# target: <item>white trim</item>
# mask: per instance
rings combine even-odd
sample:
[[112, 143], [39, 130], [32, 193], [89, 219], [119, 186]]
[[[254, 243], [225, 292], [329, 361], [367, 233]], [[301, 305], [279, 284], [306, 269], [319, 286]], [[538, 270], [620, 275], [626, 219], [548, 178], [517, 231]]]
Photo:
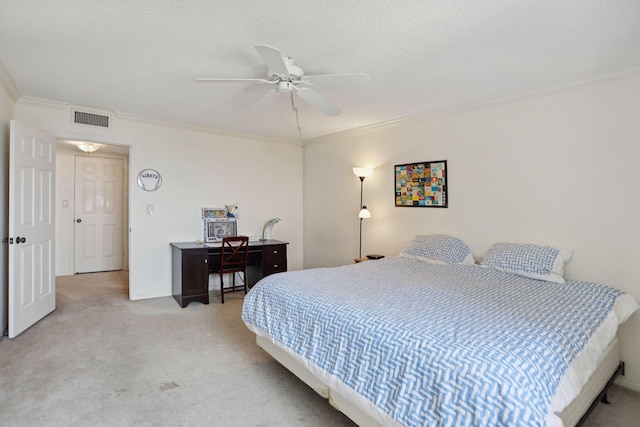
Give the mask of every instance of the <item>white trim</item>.
[[16, 86], [8, 72], [0, 61], [0, 85], [5, 91], [13, 101], [14, 103], [19, 100], [22, 94]]
[[[22, 96], [18, 101], [27, 104], [60, 110], [69, 108], [73, 111], [77, 110], [114, 117], [119, 120], [131, 121], [145, 123], [153, 125], [210, 133], [235, 137], [240, 138], [248, 138], [270, 142], [283, 143], [299, 146], [302, 144], [297, 140], [294, 141], [285, 139], [273, 138], [266, 137], [262, 135], [232, 131], [184, 122], [150, 117], [134, 114], [117, 111], [109, 111], [96, 109], [74, 105], [68, 103], [27, 96]], [[108, 128], [103, 128], [91, 126], [92, 129], [100, 129], [104, 130]], [[111, 122], [109, 128], [113, 127]]]
[[72, 106], [68, 103], [40, 98], [27, 96], [23, 96], [18, 100], [22, 103], [27, 104], [31, 104], [37, 106], [60, 110], [63, 110]]
[[626, 377], [619, 376], [616, 380], [615, 383], [616, 384], [631, 390], [638, 392], [640, 392], [640, 383], [636, 382], [637, 381], [630, 380]]
[[266, 137], [262, 135], [240, 132], [238, 132], [216, 128], [190, 123], [150, 117], [116, 111], [114, 111], [115, 116], [119, 119], [146, 123], [154, 125], [177, 128], [224, 135], [242, 138], [248, 138], [262, 140], [270, 142], [285, 143], [295, 145], [300, 145], [297, 141], [293, 141], [284, 139], [272, 138]]
[[326, 138], [340, 135], [355, 136], [361, 136], [379, 132], [404, 125], [409, 122], [419, 120], [426, 121], [467, 112], [491, 108], [554, 95], [559, 93], [596, 85], [603, 84], [622, 79], [633, 78], [640, 76], [640, 68], [635, 68], [628, 70], [609, 74], [595, 78], [583, 80], [550, 88], [524, 93], [514, 96], [433, 111], [377, 123], [313, 138], [304, 141], [271, 138], [256, 134], [227, 130], [184, 122], [149, 117], [117, 111], [109, 112], [76, 106], [62, 102], [21, 95], [0, 63], [0, 85], [9, 84], [14, 92], [8, 92], [10, 96], [16, 95], [16, 101], [58, 109], [72, 108], [86, 110], [92, 112], [115, 115], [117, 119], [141, 122], [155, 125], [171, 127], [243, 138], [248, 138], [289, 144], [300, 146], [323, 142]]
[[611, 81], [634, 78], [640, 76], [640, 68], [633, 69], [609, 74], [597, 78], [587, 79], [567, 84], [545, 89], [523, 93], [513, 96], [475, 103], [423, 113], [364, 126], [321, 136], [303, 141], [303, 146], [311, 144], [323, 142], [326, 138], [340, 135], [345, 136], [363, 136], [399, 127], [404, 125], [409, 122], [418, 120], [427, 121], [442, 117], [450, 116], [473, 111], [492, 108], [522, 102], [533, 99], [546, 97], [569, 91], [611, 82]]

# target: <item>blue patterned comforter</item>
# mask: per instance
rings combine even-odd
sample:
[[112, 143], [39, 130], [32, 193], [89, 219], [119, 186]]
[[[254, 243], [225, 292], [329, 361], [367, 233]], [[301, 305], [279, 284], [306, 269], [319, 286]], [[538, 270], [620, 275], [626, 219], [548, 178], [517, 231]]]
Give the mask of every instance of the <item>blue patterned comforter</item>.
[[245, 297], [242, 320], [265, 332], [274, 340], [337, 378], [404, 426], [485, 426], [489, 425], [530, 426], [546, 425], [550, 402], [566, 369], [611, 311], [621, 291], [602, 285], [584, 282], [554, 283], [530, 279], [472, 265], [436, 265], [395, 257], [340, 267], [315, 269], [277, 274], [264, 278]]

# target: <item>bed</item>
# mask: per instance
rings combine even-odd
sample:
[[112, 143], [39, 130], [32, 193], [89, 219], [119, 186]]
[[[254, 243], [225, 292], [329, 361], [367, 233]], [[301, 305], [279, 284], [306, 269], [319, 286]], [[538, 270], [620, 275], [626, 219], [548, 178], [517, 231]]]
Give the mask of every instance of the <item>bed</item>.
[[[246, 295], [241, 319], [256, 336], [258, 345], [361, 426], [520, 425], [575, 426], [594, 400], [620, 369], [616, 330], [638, 307], [632, 297], [617, 289], [594, 283], [524, 277], [540, 275], [540, 269], [525, 267], [527, 275], [515, 274], [487, 257], [477, 266], [466, 248], [451, 258], [451, 241], [435, 250], [403, 250], [402, 255], [346, 266], [279, 273], [263, 279]], [[556, 250], [550, 270], [569, 258]], [[522, 254], [516, 254], [518, 268], [522, 270]], [[514, 259], [512, 246], [506, 254]]]

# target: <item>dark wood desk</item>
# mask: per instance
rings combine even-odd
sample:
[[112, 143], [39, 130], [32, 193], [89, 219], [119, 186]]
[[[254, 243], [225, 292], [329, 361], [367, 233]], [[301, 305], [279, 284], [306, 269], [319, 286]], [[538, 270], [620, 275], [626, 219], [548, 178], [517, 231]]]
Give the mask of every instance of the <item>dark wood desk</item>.
[[[221, 243], [215, 243], [201, 244], [193, 242], [174, 242], [170, 243], [172, 250], [172, 293], [177, 302], [184, 308], [191, 302], [196, 301], [209, 304], [209, 278], [210, 270], [209, 265], [218, 265], [220, 260]], [[274, 273], [287, 271], [286, 242], [275, 240], [249, 241], [247, 281], [250, 288], [254, 286], [260, 279]]]

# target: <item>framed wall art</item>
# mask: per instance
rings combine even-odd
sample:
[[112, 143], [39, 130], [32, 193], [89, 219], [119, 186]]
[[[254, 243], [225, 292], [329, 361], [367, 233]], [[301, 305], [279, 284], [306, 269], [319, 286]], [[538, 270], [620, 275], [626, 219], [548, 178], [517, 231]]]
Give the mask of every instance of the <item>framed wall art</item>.
[[447, 160], [423, 162], [394, 165], [395, 193], [395, 207], [435, 207], [448, 208], [448, 203]]

